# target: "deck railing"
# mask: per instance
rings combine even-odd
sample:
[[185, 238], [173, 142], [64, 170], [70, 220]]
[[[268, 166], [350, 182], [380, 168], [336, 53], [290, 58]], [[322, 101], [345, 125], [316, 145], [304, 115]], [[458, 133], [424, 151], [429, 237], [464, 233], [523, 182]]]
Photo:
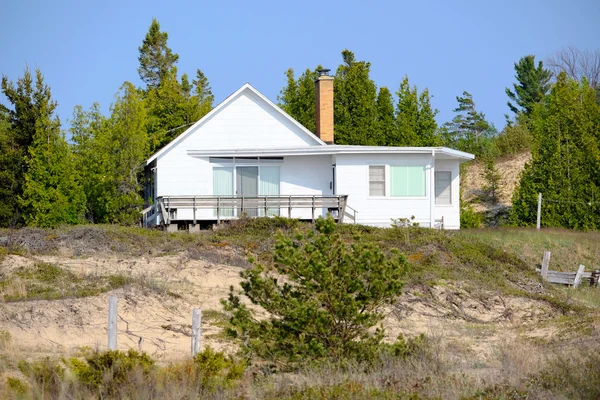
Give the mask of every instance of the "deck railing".
[[[206, 209], [215, 210], [214, 218], [219, 224], [222, 219], [228, 219], [238, 217], [244, 214], [252, 217], [259, 216], [278, 215], [287, 211], [287, 217], [292, 218], [292, 209], [311, 209], [311, 219], [315, 220], [317, 210], [326, 208], [340, 223], [346, 217], [355, 222], [356, 213], [352, 214], [346, 212], [348, 195], [281, 195], [277, 196], [159, 196], [155, 204], [145, 209], [143, 215], [144, 226], [148, 226], [160, 214], [163, 223], [168, 224], [179, 219], [171, 217], [171, 209], [193, 209], [192, 223], [197, 224], [197, 210]], [[207, 220], [206, 216], [200, 219]]]

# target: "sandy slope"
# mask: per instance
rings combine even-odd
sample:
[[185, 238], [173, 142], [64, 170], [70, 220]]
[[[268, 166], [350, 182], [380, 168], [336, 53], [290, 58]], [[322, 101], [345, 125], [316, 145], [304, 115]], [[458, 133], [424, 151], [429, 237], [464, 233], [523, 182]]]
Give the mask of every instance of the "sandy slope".
[[[113, 293], [119, 297], [118, 343], [120, 349], [138, 348], [139, 338], [143, 337], [142, 349], [157, 359], [165, 361], [187, 357], [190, 352], [191, 313], [194, 307], [200, 307], [208, 318], [203, 318], [203, 345], [227, 351], [235, 351], [235, 346], [220, 334], [222, 329], [208, 311], [221, 311], [220, 300], [228, 296], [230, 284], [239, 289], [241, 268], [202, 260], [193, 260], [183, 254], [175, 256], [125, 259], [94, 257], [79, 259], [61, 256], [44, 256], [29, 258], [11, 255], [5, 258], [0, 267], [5, 271], [25, 265], [31, 265], [37, 260], [59, 265], [83, 276], [121, 273], [134, 277], [139, 283], [94, 297], [65, 299], [50, 301], [29, 301], [0, 304], [0, 329], [9, 331], [23, 357], [34, 357], [49, 353], [72, 354], [82, 345], [105, 350], [107, 341], [108, 296]], [[388, 315], [384, 323], [390, 341], [402, 333], [409, 337], [422, 333], [438, 339], [451, 346], [457, 343], [470, 348], [485, 360], [501, 342], [523, 334], [533, 336], [540, 334], [536, 324], [552, 315], [551, 310], [544, 303], [518, 298], [506, 298], [494, 293], [470, 293], [458, 284], [447, 283], [433, 288], [408, 288], [396, 306], [387, 310]]]

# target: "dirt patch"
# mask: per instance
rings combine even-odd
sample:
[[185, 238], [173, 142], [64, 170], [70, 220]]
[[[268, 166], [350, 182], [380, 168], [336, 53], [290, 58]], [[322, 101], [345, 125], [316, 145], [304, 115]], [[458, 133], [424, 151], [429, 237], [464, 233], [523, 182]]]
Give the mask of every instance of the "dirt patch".
[[477, 200], [483, 195], [482, 189], [485, 185], [483, 174], [485, 166], [483, 162], [473, 162], [467, 168], [461, 183], [463, 200], [469, 203], [473, 203], [474, 210], [478, 212], [487, 211], [491, 208], [508, 207], [512, 205], [512, 195], [519, 182], [520, 175], [524, 168], [526, 163], [531, 160], [531, 153], [527, 152], [502, 159], [496, 161], [496, 167], [501, 177], [501, 185], [498, 197], [499, 198], [498, 205], [493, 206]]

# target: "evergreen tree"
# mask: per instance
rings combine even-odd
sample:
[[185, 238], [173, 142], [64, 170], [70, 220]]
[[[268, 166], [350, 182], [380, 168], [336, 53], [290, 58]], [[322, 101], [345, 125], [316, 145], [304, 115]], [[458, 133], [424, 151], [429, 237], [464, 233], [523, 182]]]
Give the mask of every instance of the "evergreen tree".
[[0, 226], [8, 226], [16, 224], [19, 218], [18, 196], [20, 193], [22, 174], [21, 170], [23, 154], [21, 149], [18, 145], [14, 132], [11, 128], [9, 120], [9, 111], [0, 105], [0, 197], [2, 200], [0, 203]]
[[544, 68], [542, 61], [540, 60], [536, 68], [534, 55], [528, 55], [519, 59], [519, 62], [514, 64], [514, 68], [516, 72], [515, 78], [518, 82], [513, 84], [513, 91], [506, 87], [505, 91], [511, 101], [507, 103], [511, 111], [516, 114], [522, 113], [528, 115], [532, 112], [534, 105], [540, 103], [551, 87], [550, 81], [552, 74], [550, 70]]
[[397, 93], [398, 99], [396, 114], [396, 136], [390, 145], [399, 146], [436, 146], [440, 144], [442, 140], [438, 137], [437, 128], [437, 123], [435, 120], [438, 110], [432, 109], [430, 102], [430, 97], [429, 92], [426, 88], [419, 96], [418, 90], [416, 86], [411, 87], [407, 76], [405, 76]]
[[101, 180], [104, 190], [99, 201], [104, 205], [104, 212], [100, 217], [103, 222], [133, 224], [139, 220], [139, 212], [143, 203], [141, 192], [142, 186], [140, 177], [147, 152], [148, 137], [146, 132], [147, 114], [141, 93], [130, 83], [126, 82], [117, 96], [116, 101], [111, 108], [111, 115], [107, 123], [107, 128], [100, 131], [101, 135], [97, 138], [99, 151], [102, 156], [100, 166]]
[[38, 115], [35, 124], [35, 131], [32, 144], [28, 147], [27, 168], [23, 192], [20, 201], [25, 221], [29, 225], [45, 227], [52, 227], [66, 223], [73, 224], [81, 222], [85, 209], [85, 199], [83, 191], [78, 183], [77, 172], [74, 166], [71, 152], [63, 134], [60, 129], [60, 122], [53, 114], [57, 104], [51, 99], [50, 88], [44, 84], [41, 72], [37, 69], [36, 76], [35, 103]]
[[384, 318], [383, 309], [397, 298], [403, 285], [402, 279], [407, 270], [408, 265], [404, 257], [396, 253], [385, 255], [374, 243], [368, 243], [357, 236], [350, 245], [336, 232], [336, 223], [330, 218], [318, 218], [315, 225], [316, 231], [306, 235], [298, 233], [292, 237], [278, 233], [275, 248], [276, 269], [255, 265], [242, 273], [244, 294], [255, 304], [259, 305], [269, 313], [269, 317], [257, 319], [233, 292], [224, 304], [226, 310], [232, 313], [230, 335], [246, 340], [245, 349], [253, 355], [285, 363], [307, 360], [329, 359], [342, 360], [348, 358], [371, 361], [376, 355], [384, 335], [383, 330], [375, 327]]
[[457, 95], [458, 107], [452, 111], [458, 114], [450, 123], [446, 123], [447, 133], [447, 145], [465, 151], [471, 152], [479, 156], [481, 155], [488, 156], [492, 149], [489, 148], [494, 144], [490, 139], [496, 135], [496, 130], [485, 118], [485, 114], [477, 110], [471, 94], [465, 91], [462, 98]]
[[190, 85], [185, 74], [180, 83], [177, 79], [177, 69], [173, 68], [164, 78], [158, 87], [147, 91], [146, 104], [149, 119], [148, 123], [149, 151], [153, 153], [171, 141], [188, 128], [192, 124], [200, 119], [212, 109], [213, 97], [207, 78], [198, 69], [197, 73], [197, 79]]
[[378, 141], [377, 145], [385, 146], [386, 145], [393, 145], [396, 130], [394, 112], [394, 107], [392, 94], [387, 87], [381, 87], [377, 97], [377, 113], [378, 123], [377, 130]]
[[543, 198], [541, 223], [545, 226], [556, 226], [580, 229], [600, 229], [600, 149], [600, 107], [596, 102], [594, 89], [586, 82], [578, 82], [571, 79], [564, 72], [559, 74], [556, 83], [543, 103], [535, 107], [531, 115], [531, 123], [534, 140], [532, 151], [532, 161], [526, 165], [521, 177], [519, 185], [513, 196], [512, 220], [518, 225], [532, 225], [536, 222], [538, 193], [542, 193]]
[[142, 44], [139, 48], [139, 55], [138, 59], [140, 64], [138, 70], [141, 80], [147, 84], [148, 88], [155, 88], [159, 86], [165, 76], [170, 72], [177, 62], [179, 58], [178, 54], [172, 52], [172, 50], [167, 46], [168, 36], [168, 32], [161, 32], [159, 23], [154, 17]]
[[338, 67], [334, 84], [334, 106], [335, 144], [370, 145], [378, 144], [377, 129], [378, 125], [377, 110], [377, 91], [375, 83], [370, 79], [370, 63], [365, 61], [357, 61], [353, 52], [346, 50], [342, 52], [343, 64]]
[[79, 171], [80, 183], [84, 191], [87, 203], [86, 208], [87, 212], [86, 216], [88, 221], [93, 222], [103, 221], [105, 206], [105, 194], [108, 171], [102, 168], [110, 163], [105, 159], [111, 156], [99, 145], [103, 136], [107, 134], [108, 124], [107, 118], [101, 114], [99, 103], [94, 103], [89, 111], [84, 111], [81, 106], [76, 106], [70, 128], [75, 169]]
[[494, 157], [489, 157], [485, 160], [485, 164], [483, 172], [484, 184], [483, 189], [485, 200], [489, 201], [495, 206], [498, 202], [499, 191], [501, 187], [501, 175], [496, 166]]
[[315, 104], [316, 98], [315, 85], [314, 81], [318, 76], [317, 70], [321, 68], [319, 65], [315, 70], [306, 69], [296, 82], [294, 75], [294, 69], [289, 69], [286, 71], [287, 85], [283, 88], [278, 97], [279, 105], [282, 109], [309, 130], [314, 133], [316, 132], [316, 125]]

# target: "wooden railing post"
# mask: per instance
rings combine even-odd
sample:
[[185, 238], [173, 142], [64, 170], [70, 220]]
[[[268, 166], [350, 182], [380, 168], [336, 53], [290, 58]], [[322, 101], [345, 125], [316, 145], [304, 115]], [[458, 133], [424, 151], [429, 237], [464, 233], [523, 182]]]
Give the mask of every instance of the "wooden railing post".
[[315, 197], [313, 194], [312, 199], [312, 223], [316, 222], [315, 221]]
[[288, 199], [288, 218], [292, 219], [291, 218], [291, 213], [292, 205], [291, 196], [289, 196]]
[[193, 204], [193, 208], [194, 206], [193, 213], [193, 224], [195, 225], [197, 224], [196, 215], [196, 198], [194, 195]]
[[541, 274], [543, 279], [547, 280], [548, 274], [549, 264], [551, 256], [551, 252], [549, 251], [545, 251], [544, 253], [541, 271]]
[[267, 198], [267, 197], [266, 195], [264, 199], [264, 203], [265, 215], [263, 216], [267, 217], [268, 215]]
[[220, 224], [220, 196], [218, 196], [217, 199], [217, 224]]

